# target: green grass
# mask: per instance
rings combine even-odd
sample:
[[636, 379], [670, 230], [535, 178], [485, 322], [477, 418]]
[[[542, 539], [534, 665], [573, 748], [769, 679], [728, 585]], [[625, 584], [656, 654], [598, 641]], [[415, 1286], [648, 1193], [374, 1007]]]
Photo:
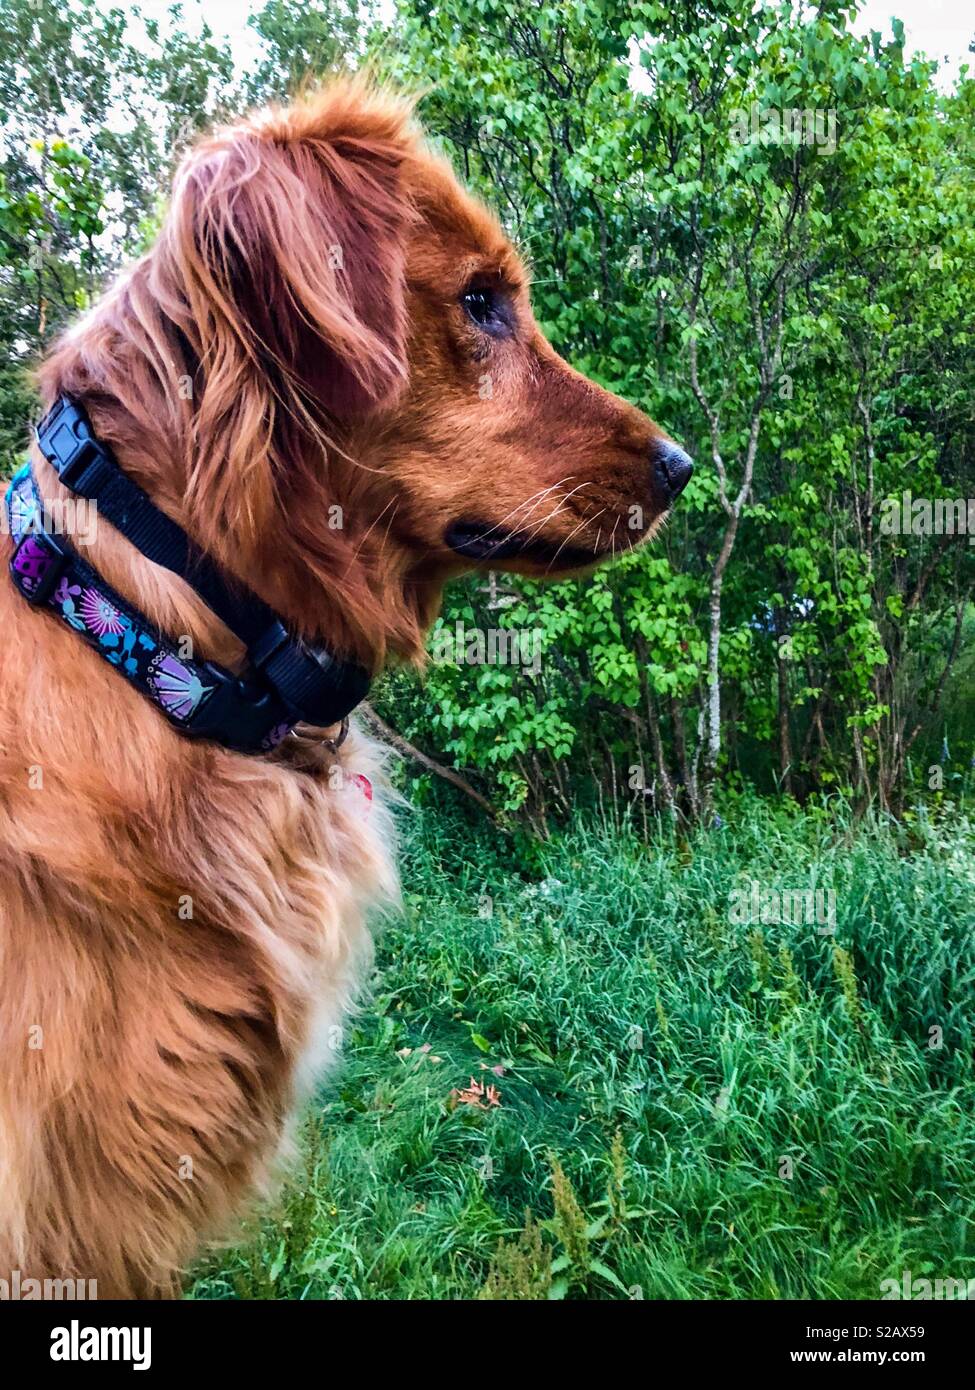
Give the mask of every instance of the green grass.
[[[975, 998], [975, 829], [961, 814], [936, 826], [916, 817], [907, 828], [851, 823], [842, 810], [773, 815], [761, 801], [741, 801], [722, 829], [644, 846], [625, 831], [578, 826], [535, 855], [530, 874], [502, 836], [473, 832], [433, 807], [407, 816], [403, 857], [407, 911], [382, 933], [373, 990], [346, 1041], [344, 1065], [310, 1109], [303, 1134], [303, 1165], [273, 1210], [251, 1226], [246, 1244], [215, 1257], [190, 1288], [193, 1298], [467, 1298], [475, 1296], [645, 1298], [874, 1298], [888, 1276], [975, 1277], [975, 1084], [972, 1005]], [[836, 936], [802, 925], [733, 926], [728, 901], [739, 874], [767, 887], [816, 885], [836, 892]], [[484, 1110], [450, 1101], [473, 1078], [499, 1087], [501, 1105]], [[942, 1047], [929, 1047], [931, 1027], [942, 1029]]]

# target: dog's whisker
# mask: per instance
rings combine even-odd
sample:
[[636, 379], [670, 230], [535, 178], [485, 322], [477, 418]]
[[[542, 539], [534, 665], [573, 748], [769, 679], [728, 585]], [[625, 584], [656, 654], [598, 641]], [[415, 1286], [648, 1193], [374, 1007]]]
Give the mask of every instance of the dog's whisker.
[[526, 507], [530, 507], [529, 515], [535, 510], [542, 500], [557, 488], [562, 486], [571, 480], [572, 475], [569, 476], [533, 494], [527, 499], [511, 509], [505, 516], [484, 533], [485, 537], [489, 536], [495, 532], [504, 528], [507, 522], [515, 517]]
[[568, 493], [561, 496], [555, 508], [547, 514], [530, 534], [529, 539], [533, 538], [538, 535], [540, 530], [557, 515], [563, 511], [573, 496], [584, 487], [589, 486], [589, 483], [582, 483]]
[[[575, 535], [580, 530], [589, 523], [590, 518], [583, 518], [562, 542], [555, 553], [551, 561], [547, 567], [548, 572], [554, 567], [560, 553], [568, 544]], [[606, 508], [603, 508], [593, 520], [597, 519], [605, 512]]]
[[392, 498], [379, 513], [364, 533], [346, 567], [346, 575], [358, 558], [365, 544], [373, 530], [377, 527], [388, 510], [392, 507], [393, 513], [387, 526], [387, 538], [388, 536], [388, 528], [394, 518], [398, 503], [398, 499]]
[[[573, 496], [584, 488], [592, 485], [592, 482], [583, 482], [562, 497], [557, 505], [539, 524], [527, 537], [529, 541], [535, 538], [545, 526], [565, 509], [566, 505]], [[582, 524], [585, 524], [585, 517]]]

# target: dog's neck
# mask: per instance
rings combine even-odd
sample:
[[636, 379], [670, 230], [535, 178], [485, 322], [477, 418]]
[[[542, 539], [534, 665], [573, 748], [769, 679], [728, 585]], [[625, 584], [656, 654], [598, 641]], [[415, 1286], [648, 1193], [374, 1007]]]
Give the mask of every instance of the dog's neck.
[[[215, 415], [213, 382], [220, 364], [209, 364], [209, 378], [189, 359], [184, 333], [159, 304], [148, 281], [151, 261], [138, 265], [61, 344], [40, 370], [40, 381], [46, 402], [63, 392], [84, 404], [98, 437], [111, 448], [124, 471], [227, 572], [243, 581], [302, 634], [375, 671], [391, 656], [415, 660], [439, 603], [442, 578], [416, 562], [403, 547], [387, 545], [382, 526], [370, 528], [368, 509], [384, 505], [361, 497], [351, 510], [328, 479], [348, 466], [341, 439], [330, 453], [311, 422], [288, 418], [253, 380], [243, 382], [227, 419]], [[150, 564], [108, 526], [100, 527], [89, 558], [110, 583], [165, 629], [185, 634], [216, 660], [232, 665], [243, 656], [239, 643], [180, 579]], [[44, 498], [65, 501], [65, 490], [35, 450], [38, 483]]]

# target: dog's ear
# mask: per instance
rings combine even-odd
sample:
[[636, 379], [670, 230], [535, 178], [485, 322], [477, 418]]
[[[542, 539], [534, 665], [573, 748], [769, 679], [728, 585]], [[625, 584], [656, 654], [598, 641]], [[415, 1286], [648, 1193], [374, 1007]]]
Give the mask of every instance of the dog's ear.
[[327, 108], [304, 104], [253, 124], [227, 131], [194, 150], [177, 176], [170, 224], [195, 342], [190, 342], [207, 380], [249, 369], [264, 376], [278, 407], [320, 410], [341, 423], [392, 399], [405, 378], [406, 321], [404, 275], [405, 243], [412, 212], [403, 187], [403, 166], [412, 145], [403, 108], [348, 102], [344, 115], [333, 94]]

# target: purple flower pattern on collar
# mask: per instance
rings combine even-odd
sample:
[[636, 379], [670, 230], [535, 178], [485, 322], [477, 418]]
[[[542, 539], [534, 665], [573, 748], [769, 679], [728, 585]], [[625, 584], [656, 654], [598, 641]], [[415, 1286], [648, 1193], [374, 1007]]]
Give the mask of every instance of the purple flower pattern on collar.
[[87, 588], [84, 592], [81, 603], [81, 614], [87, 629], [100, 638], [108, 634], [119, 636], [123, 630], [122, 618], [118, 609], [94, 588]]
[[[150, 627], [147, 618], [131, 609], [88, 564], [71, 552], [67, 568], [43, 602], [123, 674], [177, 725], [186, 725], [215, 687], [204, 679], [205, 666], [180, 657], [173, 646]], [[39, 506], [29, 466], [16, 473], [6, 496], [11, 535], [17, 546], [10, 564], [12, 577], [25, 596], [33, 600], [57, 561], [54, 552], [45, 545], [43, 533], [38, 533]], [[273, 727], [260, 743], [265, 752], [271, 750], [291, 730], [289, 724]]]

